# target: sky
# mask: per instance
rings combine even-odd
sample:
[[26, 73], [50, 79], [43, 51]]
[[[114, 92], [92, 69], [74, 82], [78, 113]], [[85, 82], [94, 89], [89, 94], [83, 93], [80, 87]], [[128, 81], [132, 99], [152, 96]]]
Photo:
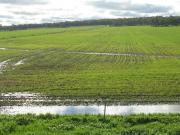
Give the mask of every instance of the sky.
[[180, 16], [180, 0], [0, 0], [0, 24], [5, 26], [6, 25], [28, 24], [35, 23], [50, 23], [67, 21], [86, 20], [96, 19], [113, 18], [121, 18], [138, 17], [161, 16], [169, 16], [171, 15], [176, 16]]

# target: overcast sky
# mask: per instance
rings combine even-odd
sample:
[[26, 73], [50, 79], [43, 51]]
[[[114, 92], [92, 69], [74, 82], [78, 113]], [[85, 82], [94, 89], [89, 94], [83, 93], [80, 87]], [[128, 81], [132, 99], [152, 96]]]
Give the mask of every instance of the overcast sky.
[[131, 17], [152, 16], [163, 15], [161, 16], [176, 15], [180, 15], [180, 0], [0, 0], [0, 24], [5, 25], [19, 24], [34, 23], [58, 22], [67, 21], [82, 20], [91, 19], [112, 18]]

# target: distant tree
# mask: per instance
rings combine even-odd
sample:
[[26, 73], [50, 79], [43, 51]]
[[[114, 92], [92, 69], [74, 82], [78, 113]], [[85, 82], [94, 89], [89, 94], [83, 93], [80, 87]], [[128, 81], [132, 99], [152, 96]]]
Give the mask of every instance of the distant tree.
[[55, 23], [51, 23], [35, 24], [14, 25], [10, 26], [1, 26], [0, 24], [0, 31], [6, 31], [17, 30], [33, 28], [39, 28], [46, 27], [44, 28], [52, 27], [59, 28], [57, 27], [62, 27], [79, 26], [83, 26], [100, 25], [117, 26], [133, 26], [142, 25], [159, 26], [175, 26], [180, 25], [180, 16], [171, 16], [167, 17], [158, 16], [154, 17], [148, 17], [132, 18], [128, 18], [110, 19], [90, 20], [80, 21], [71, 21]]

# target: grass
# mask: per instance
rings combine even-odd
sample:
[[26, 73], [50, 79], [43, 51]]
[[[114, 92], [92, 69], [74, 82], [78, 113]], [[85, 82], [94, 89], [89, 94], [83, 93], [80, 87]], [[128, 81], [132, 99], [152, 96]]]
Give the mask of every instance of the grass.
[[[97, 98], [101, 97], [108, 98], [115, 98], [124, 101], [153, 101], [157, 102], [172, 101], [180, 101], [180, 45], [180, 27], [152, 27], [148, 26], [118, 27], [95, 26], [91, 27], [53, 28], [23, 30], [8, 32], [0, 32], [0, 48], [7, 48], [7, 50], [0, 50], [0, 62], [11, 59], [4, 72], [0, 76], [0, 92], [35, 92], [50, 95], [72, 98], [77, 98], [81, 97], [86, 98]], [[143, 56], [118, 56], [92, 55], [76, 53], [67, 53], [70, 52], [88, 52], [111, 53], [143, 54]], [[25, 64], [18, 66], [14, 66], [15, 63], [25, 58]], [[169, 57], [157, 57], [159, 56], [171, 56]]]
[[67, 116], [51, 115], [50, 114], [44, 115], [37, 115], [39, 116], [28, 114], [30, 115], [16, 115], [14, 116], [0, 115], [0, 135], [60, 135], [58, 134], [65, 135], [156, 135], [154, 134], [163, 135], [180, 135], [180, 114], [159, 114], [147, 115], [139, 114], [141, 115], [119, 116], [109, 116], [105, 119], [99, 115], [82, 115], [84, 116], [78, 115]]

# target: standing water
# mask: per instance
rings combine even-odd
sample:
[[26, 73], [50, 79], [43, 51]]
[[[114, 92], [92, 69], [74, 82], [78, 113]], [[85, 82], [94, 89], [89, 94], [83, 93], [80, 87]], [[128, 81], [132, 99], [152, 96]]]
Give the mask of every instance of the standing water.
[[[104, 110], [105, 106], [101, 105], [91, 105], [83, 106], [85, 105], [69, 106], [30, 106], [24, 105], [26, 106], [1, 106], [0, 109], [0, 114], [13, 114], [11, 115], [18, 114], [25, 114], [29, 113], [38, 114], [47, 114], [45, 113], [56, 114], [64, 115], [73, 114], [104, 114]], [[109, 115], [121, 115], [138, 114], [142, 113], [146, 114], [161, 113], [180, 113], [180, 105], [130, 105], [126, 106], [116, 105], [106, 106], [106, 114]]]
[[25, 93], [5, 93], [7, 94], [2, 93], [1, 95], [0, 93], [0, 114], [8, 114], [12, 115], [19, 114], [25, 114], [29, 113], [36, 114], [46, 114], [46, 113], [63, 115], [74, 114], [104, 114], [104, 110], [106, 111], [105, 114], [110, 115], [123, 115], [138, 114], [142, 113], [146, 114], [161, 113], [180, 113], [180, 104], [150, 104], [142, 105], [138, 104], [130, 105], [122, 105], [119, 103], [115, 103], [111, 102], [109, 105], [107, 102], [107, 106], [101, 102], [94, 102], [86, 100], [85, 104], [82, 100], [81, 102], [76, 100], [78, 103], [75, 103], [75, 100], [67, 100], [53, 99], [52, 97], [48, 98], [44, 96], [44, 97], [39, 94]]

